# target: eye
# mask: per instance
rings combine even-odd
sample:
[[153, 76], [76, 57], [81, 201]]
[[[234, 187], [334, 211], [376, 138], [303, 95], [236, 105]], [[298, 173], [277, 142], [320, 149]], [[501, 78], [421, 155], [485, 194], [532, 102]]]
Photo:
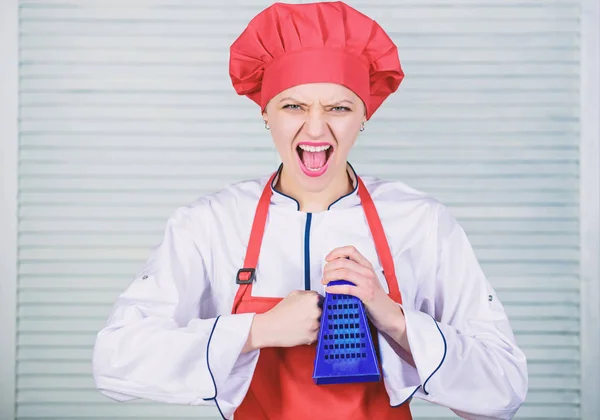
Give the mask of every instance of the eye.
[[298, 110], [302, 108], [299, 105], [295, 104], [287, 104], [283, 106], [283, 110], [284, 109]]
[[334, 107], [331, 109], [337, 112], [347, 112], [351, 111], [351, 109], [347, 107], [343, 106], [336, 106], [338, 107]]

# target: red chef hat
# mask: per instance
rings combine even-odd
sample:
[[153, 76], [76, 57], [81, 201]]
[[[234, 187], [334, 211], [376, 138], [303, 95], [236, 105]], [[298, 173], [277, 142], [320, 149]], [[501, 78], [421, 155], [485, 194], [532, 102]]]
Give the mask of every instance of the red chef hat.
[[322, 2], [306, 4], [294, 4], [276, 3], [264, 10], [252, 19], [247, 27], [231, 46], [229, 70], [233, 86], [238, 94], [247, 96], [259, 105], [263, 111], [270, 99], [285, 89], [304, 83], [329, 82], [344, 85], [362, 99], [366, 107], [366, 115], [368, 120], [386, 98], [397, 90], [404, 76], [400, 63], [396, 46], [380, 25], [373, 20], [342, 2]]

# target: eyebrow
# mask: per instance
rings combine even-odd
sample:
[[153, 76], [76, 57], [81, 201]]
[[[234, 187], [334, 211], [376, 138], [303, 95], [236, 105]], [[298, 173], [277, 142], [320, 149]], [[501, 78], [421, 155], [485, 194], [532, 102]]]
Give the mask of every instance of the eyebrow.
[[287, 100], [290, 100], [294, 102], [298, 103], [302, 105], [306, 105], [306, 104], [292, 97], [285, 97], [280, 100], [280, 104], [281, 103]]
[[346, 102], [352, 104], [354, 104], [354, 102], [351, 102], [353, 101], [346, 99], [342, 99], [344, 100], [337, 101], [331, 104], [332, 105], [336, 105]]
[[[298, 103], [301, 105], [308, 105], [292, 97], [285, 97], [280, 100], [280, 103], [286, 101], [286, 100], [290, 100]], [[355, 103], [348, 99], [344, 99], [332, 103], [328, 106], [333, 106], [346, 102], [352, 104], [354, 104]]]

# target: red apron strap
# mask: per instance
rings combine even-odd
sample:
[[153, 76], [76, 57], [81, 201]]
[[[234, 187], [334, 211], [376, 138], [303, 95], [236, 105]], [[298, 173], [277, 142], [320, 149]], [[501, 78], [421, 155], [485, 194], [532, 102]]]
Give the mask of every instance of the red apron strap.
[[256, 209], [246, 253], [243, 268], [238, 271], [236, 283], [240, 285], [236, 294], [232, 307], [232, 313], [236, 313], [239, 304], [246, 293], [252, 294], [252, 284], [255, 279], [255, 272], [258, 260], [268, 213], [272, 193], [271, 184], [277, 173], [276, 171], [268, 180], [263, 190]]
[[389, 245], [379, 216], [373, 201], [367, 189], [361, 179], [357, 175], [358, 188], [358, 192], [362, 205], [375, 245], [377, 254], [381, 262], [388, 287], [390, 297], [399, 304], [403, 304], [395, 272], [394, 264]]

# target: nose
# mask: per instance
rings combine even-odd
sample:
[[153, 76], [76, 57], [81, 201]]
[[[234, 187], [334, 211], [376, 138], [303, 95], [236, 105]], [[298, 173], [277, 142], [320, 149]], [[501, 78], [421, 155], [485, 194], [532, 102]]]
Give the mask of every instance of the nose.
[[327, 130], [327, 125], [325, 116], [321, 112], [313, 111], [308, 114], [305, 124], [305, 131], [307, 135], [311, 138], [316, 139], [323, 137]]

